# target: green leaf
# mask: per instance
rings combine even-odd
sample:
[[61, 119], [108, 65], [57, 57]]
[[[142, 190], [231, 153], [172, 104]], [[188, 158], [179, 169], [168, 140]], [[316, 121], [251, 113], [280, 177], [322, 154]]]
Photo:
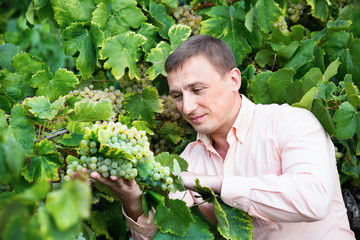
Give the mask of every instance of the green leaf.
[[284, 66], [284, 68], [292, 68], [296, 69], [313, 60], [315, 44], [313, 40], [309, 39], [301, 42], [299, 47], [296, 51], [292, 57]]
[[355, 84], [358, 85], [360, 84], [360, 39], [353, 40], [351, 35], [349, 33], [342, 31], [338, 32], [333, 32], [327, 36], [326, 41], [323, 47], [326, 52], [328, 57], [326, 59], [327, 62], [331, 62], [337, 59], [341, 62], [341, 64], [338, 70], [338, 77], [343, 78], [347, 74], [352, 74]]
[[228, 235], [229, 233], [230, 227], [229, 222], [226, 215], [217, 199], [216, 195], [214, 193], [210, 188], [201, 186], [199, 181], [197, 178], [195, 181], [195, 191], [200, 194], [203, 200], [209, 203], [212, 203], [214, 208], [214, 213], [216, 217], [218, 222], [217, 227], [218, 231], [220, 232], [222, 236], [229, 239]]
[[37, 97], [29, 98], [25, 99], [24, 104], [26, 106], [30, 109], [27, 109], [35, 116], [42, 119], [46, 119], [51, 120], [55, 118], [63, 109], [65, 106], [66, 96], [58, 99], [54, 103], [50, 103], [50, 101], [47, 97], [39, 96], [41, 97]]
[[125, 158], [135, 163], [135, 161], [134, 156], [130, 154], [123, 150], [116, 147], [112, 147], [106, 144], [102, 144], [99, 149], [99, 153], [103, 154], [104, 157], [113, 158]]
[[221, 207], [225, 213], [226, 217], [229, 222], [229, 230], [225, 232], [227, 233], [221, 232], [221, 234], [227, 239], [231, 239], [252, 240], [253, 238], [253, 232], [252, 219], [247, 213], [236, 208], [231, 207], [223, 202], [219, 196], [217, 199], [219, 202]]
[[329, 81], [331, 77], [335, 76], [337, 73], [339, 67], [341, 63], [337, 58], [335, 61], [331, 62], [329, 66], [327, 68], [324, 74], [324, 81]]
[[271, 96], [270, 98], [269, 91], [269, 86], [267, 83], [273, 73], [269, 71], [265, 71], [256, 75], [254, 80], [251, 80], [247, 90], [249, 95], [252, 96], [254, 102], [257, 103], [268, 104], [272, 103]]
[[330, 136], [333, 136], [335, 133], [335, 126], [331, 116], [328, 109], [323, 103], [321, 99], [317, 98], [313, 103], [312, 112], [317, 118], [320, 122], [326, 131]]
[[271, 31], [273, 27], [273, 24], [282, 13], [278, 5], [275, 1], [271, 0], [257, 0], [255, 4], [255, 9], [256, 19], [260, 28], [263, 32], [267, 33]]
[[168, 34], [169, 36], [172, 49], [173, 50], [174, 50], [183, 42], [188, 39], [191, 33], [191, 29], [190, 27], [185, 25], [178, 24], [170, 27]]
[[269, 86], [269, 92], [272, 100], [279, 103], [282, 103], [286, 102], [291, 103], [296, 102], [301, 99], [302, 95], [302, 90], [301, 85], [296, 85], [299, 84], [295, 81], [293, 81], [293, 76], [295, 75], [296, 71], [292, 69], [287, 69], [283, 68], [272, 74], [272, 75], [267, 82]]
[[54, 218], [57, 227], [61, 230], [65, 230], [74, 225], [78, 223], [83, 219], [90, 217], [90, 208], [91, 192], [90, 187], [87, 183], [76, 180], [65, 183], [61, 189], [50, 192], [48, 195], [45, 207], [51, 213]]
[[139, 28], [141, 24], [145, 22], [147, 19], [140, 9], [135, 5], [137, 5], [136, 1], [132, 0], [114, 0], [111, 4], [107, 5], [102, 2], [98, 4], [96, 9], [93, 13], [92, 24], [98, 24], [105, 34], [105, 38], [112, 37], [130, 30], [130, 28]]
[[81, 140], [83, 139], [84, 133], [80, 131], [76, 131], [76, 132], [69, 134], [64, 134], [63, 138], [61, 140], [61, 144], [63, 144], [65, 146], [77, 146], [79, 145]]
[[133, 121], [132, 124], [136, 129], [140, 131], [144, 131], [148, 134], [150, 135], [154, 135], [154, 134], [153, 130], [152, 130], [147, 122], [143, 121]]
[[255, 62], [261, 67], [265, 67], [266, 65], [270, 66], [272, 65], [274, 61], [275, 53], [267, 49], [263, 49], [259, 51], [258, 51], [255, 57]]
[[112, 106], [109, 100], [106, 100], [100, 101], [96, 103], [88, 99], [84, 101], [76, 102], [75, 105], [74, 112], [72, 112], [69, 116], [70, 119], [74, 121], [85, 122], [94, 122], [100, 120], [107, 120], [113, 115]]
[[[21, 169], [24, 163], [25, 159], [25, 152], [22, 146], [15, 140], [10, 131], [1, 130], [0, 137], [0, 184], [3, 185], [11, 183], [11, 178], [16, 178], [20, 176]], [[3, 122], [5, 121], [5, 124], [7, 124], [5, 115], [3, 111], [0, 111], [0, 121]]]
[[128, 94], [125, 95], [125, 99], [123, 102], [123, 106], [126, 111], [128, 111], [130, 116], [134, 119], [138, 119], [146, 121], [151, 124], [153, 124], [155, 116], [155, 112], [157, 113], [161, 113], [163, 109], [162, 107], [161, 100], [158, 95], [156, 88], [147, 87], [143, 90], [142, 97], [134, 93]]
[[192, 217], [194, 220], [194, 222], [191, 222], [188, 230], [184, 236], [185, 237], [181, 237], [168, 233], [162, 233], [161, 231], [157, 231], [154, 237], [153, 236], [153, 240], [178, 240], [187, 239], [206, 240], [210, 240], [214, 239], [214, 235], [210, 232], [206, 223], [202, 221], [198, 216], [192, 215]]
[[[359, 91], [355, 85], [351, 82], [346, 82], [345, 85], [345, 91], [350, 104], [353, 105], [354, 108], [357, 108], [360, 104], [360, 98]], [[345, 76], [350, 76], [351, 78], [351, 75], [347, 75]]]
[[175, 171], [174, 159], [176, 159], [177, 165], [178, 163], [178, 168], [180, 173], [187, 170], [188, 166], [188, 163], [182, 158], [179, 155], [175, 154], [171, 154], [167, 152], [163, 152], [155, 156], [155, 161], [160, 163], [163, 166], [167, 166], [169, 167], [171, 171]]
[[169, 39], [168, 32], [171, 26], [175, 23], [173, 18], [172, 18], [167, 14], [167, 10], [166, 7], [160, 4], [154, 3], [156, 2], [151, 2], [149, 6], [149, 11], [152, 16], [156, 18], [156, 20], [164, 24], [165, 26], [165, 28], [163, 29], [159, 29], [159, 34], [162, 38], [167, 39]]
[[148, 23], [142, 23], [140, 28], [137, 33], [145, 37], [146, 37], [147, 40], [145, 44], [143, 44], [142, 48], [143, 48], [145, 52], [150, 52], [151, 49], [155, 47], [157, 43], [155, 41], [158, 30], [158, 28]]
[[14, 56], [18, 53], [20, 52], [20, 47], [13, 45], [15, 44], [9, 43], [5, 43], [7, 44], [0, 44], [0, 67], [2, 68], [6, 68], [10, 71], [13, 71], [13, 67], [11, 65], [11, 61], [13, 57]]
[[[210, 17], [206, 20], [202, 21], [201, 31], [200, 34], [211, 35], [215, 37], [220, 38], [226, 42], [230, 47], [234, 53], [237, 63], [240, 64], [245, 57], [252, 51], [252, 47], [256, 48], [260, 47], [261, 43], [261, 36], [259, 28], [257, 25], [254, 25], [251, 33], [245, 26], [245, 17], [246, 13], [243, 9], [239, 8], [233, 9], [232, 5], [229, 8], [225, 6], [217, 6], [211, 8], [206, 14]], [[233, 11], [233, 15], [231, 16], [229, 15], [229, 11]]]
[[92, 17], [92, 13], [95, 9], [95, 6], [92, 0], [87, 1], [77, 0], [69, 0], [65, 1], [59, 0], [50, 0], [51, 2], [52, 8], [54, 12], [54, 17], [57, 22], [61, 28], [65, 28], [74, 22], [83, 22], [90, 21]]
[[111, 69], [111, 73], [113, 74], [116, 79], [120, 79], [125, 73], [125, 69], [128, 68], [130, 78], [140, 79], [138, 69], [136, 64], [139, 59], [140, 46], [146, 42], [146, 38], [142, 35], [136, 34], [133, 32], [127, 32], [108, 39], [103, 47], [100, 52], [101, 59], [106, 60], [104, 67], [106, 69]]
[[315, 86], [319, 83], [322, 82], [324, 77], [323, 74], [319, 68], [312, 68], [303, 76], [302, 80], [304, 85], [304, 90], [307, 91]]
[[154, 219], [156, 224], [161, 232], [166, 233], [171, 233], [180, 236], [184, 236], [189, 228], [191, 222], [195, 222], [191, 215], [190, 210], [187, 206], [185, 202], [177, 199], [168, 199], [169, 208], [163, 205], [159, 205], [155, 214]]
[[91, 25], [90, 29], [87, 29], [82, 23], [74, 22], [69, 26], [65, 29], [64, 29], [62, 33], [65, 39], [65, 51], [66, 55], [73, 56], [77, 53], [76, 62], [76, 66], [78, 70], [80, 70], [83, 79], [87, 79], [91, 77], [95, 70], [96, 66], [97, 57], [96, 52], [96, 47], [101, 46], [104, 40], [104, 35], [96, 24]]
[[184, 129], [179, 126], [175, 123], [173, 123], [168, 121], [164, 123], [159, 130], [158, 134], [162, 134], [165, 135], [165, 138], [163, 139], [169, 143], [176, 144], [180, 141], [181, 138], [184, 134]]
[[336, 87], [334, 83], [332, 82], [321, 82], [317, 84], [318, 90], [317, 94], [319, 98], [320, 98], [326, 101], [329, 101], [333, 99], [333, 94], [336, 90]]
[[336, 122], [336, 135], [339, 139], [343, 139], [352, 138], [359, 126], [359, 122], [360, 120], [359, 115], [355, 108], [348, 102], [343, 102], [340, 106], [338, 110], [335, 112], [333, 120]]
[[24, 176], [27, 181], [34, 182], [44, 180], [48, 181], [49, 180], [56, 181], [60, 180], [58, 172], [59, 168], [63, 166], [63, 161], [62, 157], [60, 153], [55, 151], [55, 147], [53, 143], [46, 139], [41, 141], [36, 144], [36, 155], [30, 155], [30, 162], [26, 162], [23, 172], [24, 172]]
[[32, 154], [34, 149], [35, 135], [35, 131], [33, 122], [26, 112], [22, 105], [15, 105], [12, 110], [11, 115], [9, 119], [9, 126], [2, 112], [0, 124], [0, 131], [5, 133], [6, 131], [10, 131], [9, 135], [10, 133], [14, 137], [16, 141], [22, 145], [25, 150], [27, 154]]
[[153, 63], [153, 65], [147, 69], [146, 73], [149, 77], [150, 81], [151, 80], [155, 79], [158, 75], [162, 74], [163, 76], [167, 76], [167, 74], [164, 67], [165, 62], [167, 58], [170, 54], [172, 50], [170, 45], [168, 43], [161, 41], [162, 42], [158, 43], [156, 47], [151, 49], [146, 59], [147, 62], [149, 62]]
[[[116, 233], [118, 237], [119, 236], [126, 236], [127, 227], [126, 222], [122, 216], [122, 208], [120, 202], [115, 202], [111, 204], [109, 203], [106, 205], [102, 204], [102, 208], [101, 211], [97, 210], [92, 210], [90, 218], [88, 220], [91, 226], [91, 228], [95, 233], [98, 238], [102, 236], [106, 236], [106, 239], [113, 240], [112, 234]], [[121, 238], [115, 238], [120, 240]]]
[[304, 108], [310, 111], [311, 111], [314, 99], [317, 91], [317, 87], [313, 87], [307, 92], [306, 93], [302, 98], [300, 102], [295, 103], [291, 106], [295, 107]]
[[4, 80], [0, 78], [0, 85], [6, 89], [6, 94], [13, 99], [19, 103], [23, 98], [34, 95], [34, 89], [29, 85], [28, 81], [32, 75], [41, 70], [49, 70], [49, 67], [43, 62], [27, 53], [20, 53], [15, 55], [12, 59], [12, 65], [14, 70], [14, 74], [7, 69], [4, 69], [2, 72], [4, 76]]
[[330, 4], [328, 0], [306, 0], [307, 4], [311, 6], [312, 10], [312, 15], [315, 17], [320, 19], [324, 22], [328, 19], [329, 15], [329, 11], [328, 2], [330, 6]]
[[22, 192], [20, 193], [19, 198], [21, 198], [23, 200], [34, 202], [32, 201], [38, 201], [44, 199], [47, 193], [50, 191], [51, 187], [49, 182], [47, 181], [42, 181], [31, 185], [31, 187], [26, 189]]

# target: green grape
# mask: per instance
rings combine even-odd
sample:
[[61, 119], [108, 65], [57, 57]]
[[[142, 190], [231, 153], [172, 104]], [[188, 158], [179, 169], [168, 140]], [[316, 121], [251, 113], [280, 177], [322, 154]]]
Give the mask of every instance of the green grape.
[[173, 15], [177, 24], [179, 24], [188, 25], [191, 29], [192, 30], [191, 34], [194, 35], [199, 35], [201, 27], [201, 25], [202, 17], [192, 10], [189, 5], [183, 5], [185, 6], [181, 6], [177, 7], [173, 13]]

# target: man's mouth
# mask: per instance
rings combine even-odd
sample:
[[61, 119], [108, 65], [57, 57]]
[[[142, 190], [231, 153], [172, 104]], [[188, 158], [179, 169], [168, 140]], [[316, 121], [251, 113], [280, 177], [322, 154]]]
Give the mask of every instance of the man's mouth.
[[193, 123], [197, 123], [201, 121], [204, 117], [206, 115], [198, 115], [200, 116], [195, 116], [190, 118]]

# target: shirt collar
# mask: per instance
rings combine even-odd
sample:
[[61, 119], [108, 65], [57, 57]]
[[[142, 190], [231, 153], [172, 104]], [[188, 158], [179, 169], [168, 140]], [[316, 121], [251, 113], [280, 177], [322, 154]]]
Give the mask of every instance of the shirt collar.
[[[244, 143], [249, 129], [251, 124], [255, 109], [255, 104], [243, 95], [241, 93], [242, 101], [242, 102], [240, 110], [236, 119], [231, 129], [228, 134], [228, 139], [230, 133], [233, 132], [237, 139], [242, 143]], [[197, 142], [202, 143], [204, 144], [207, 149], [211, 148], [212, 146], [212, 140], [210, 136], [206, 134], [199, 134], [198, 132], [197, 137]]]

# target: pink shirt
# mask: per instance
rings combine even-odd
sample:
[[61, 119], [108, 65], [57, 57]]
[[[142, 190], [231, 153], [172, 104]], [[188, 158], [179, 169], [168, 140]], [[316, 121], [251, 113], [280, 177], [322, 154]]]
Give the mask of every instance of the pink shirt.
[[[188, 171], [201, 174], [218, 175], [224, 176], [221, 195], [222, 200], [229, 205], [247, 212], [253, 217], [254, 235], [254, 240], [316, 240], [355, 240], [354, 234], [350, 229], [345, 207], [343, 202], [335, 159], [333, 143], [313, 114], [305, 109], [293, 108], [286, 104], [282, 105], [256, 105], [242, 95], [242, 106], [235, 122], [227, 137], [230, 146], [226, 158], [222, 159], [213, 147], [211, 140], [207, 135], [199, 134], [197, 141], [190, 143], [181, 155], [189, 164]], [[212, 205], [201, 205], [201, 210], [211, 219], [213, 215]], [[185, 198], [189, 205], [202, 200], [193, 197], [197, 193], [192, 193]], [[134, 231], [141, 226], [134, 223], [129, 225]], [[137, 239], [149, 239], [142, 234], [135, 234]], [[144, 222], [144, 217], [140, 217], [137, 223]]]

